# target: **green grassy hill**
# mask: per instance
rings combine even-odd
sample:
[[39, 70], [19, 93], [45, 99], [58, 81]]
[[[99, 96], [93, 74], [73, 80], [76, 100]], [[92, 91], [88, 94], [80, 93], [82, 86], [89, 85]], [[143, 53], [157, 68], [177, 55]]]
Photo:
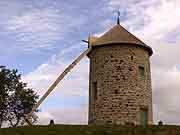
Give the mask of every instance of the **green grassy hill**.
[[72, 125], [74, 126], [66, 125], [55, 125], [53, 126], [40, 126], [26, 127], [10, 128], [0, 129], [0, 135], [180, 135], [180, 126], [155, 126], [143, 127], [137, 126], [139, 127], [122, 126], [118, 126], [112, 125], [100, 126], [94, 125], [88, 126]]

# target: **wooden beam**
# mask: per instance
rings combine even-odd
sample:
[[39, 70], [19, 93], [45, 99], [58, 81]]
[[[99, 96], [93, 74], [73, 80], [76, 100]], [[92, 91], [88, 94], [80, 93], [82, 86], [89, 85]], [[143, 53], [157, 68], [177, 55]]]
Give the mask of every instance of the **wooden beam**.
[[32, 109], [30, 113], [26, 115], [25, 119], [28, 125], [32, 125], [32, 123], [30, 119], [32, 116], [32, 115], [42, 103], [54, 89], [60, 82], [71, 70], [76, 64], [77, 66], [77, 63], [87, 55], [91, 50], [91, 46], [86, 50], [69, 65], [58, 77], [52, 84], [41, 98], [35, 105]]

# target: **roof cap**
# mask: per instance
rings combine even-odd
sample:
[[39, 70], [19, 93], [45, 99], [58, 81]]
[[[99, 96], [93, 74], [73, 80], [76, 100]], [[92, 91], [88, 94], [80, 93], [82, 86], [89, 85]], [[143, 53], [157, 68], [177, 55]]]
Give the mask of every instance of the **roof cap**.
[[151, 47], [148, 46], [143, 42], [139, 39], [129, 32], [124, 28], [120, 25], [118, 24], [116, 25], [100, 37], [95, 40], [90, 44], [93, 46], [97, 46], [106, 45], [118, 43], [120, 44], [122, 43], [129, 44], [133, 44], [140, 45], [146, 48], [147, 49], [148, 49], [150, 55], [152, 55], [153, 52]]

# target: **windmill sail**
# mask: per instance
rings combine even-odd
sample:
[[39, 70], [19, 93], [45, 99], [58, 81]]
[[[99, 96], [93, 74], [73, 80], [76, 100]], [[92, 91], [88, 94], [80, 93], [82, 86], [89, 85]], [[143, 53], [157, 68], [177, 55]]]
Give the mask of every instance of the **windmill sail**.
[[77, 66], [78, 62], [80, 62], [91, 50], [91, 46], [88, 46], [90, 47], [86, 50], [69, 65], [58, 77], [48, 89], [46, 92], [37, 103], [32, 109], [30, 113], [25, 116], [25, 121], [29, 124], [27, 125], [32, 125], [31, 118], [32, 115], [35, 111], [48, 96], [60, 82], [71, 70], [71, 69], [75, 67], [76, 64]]

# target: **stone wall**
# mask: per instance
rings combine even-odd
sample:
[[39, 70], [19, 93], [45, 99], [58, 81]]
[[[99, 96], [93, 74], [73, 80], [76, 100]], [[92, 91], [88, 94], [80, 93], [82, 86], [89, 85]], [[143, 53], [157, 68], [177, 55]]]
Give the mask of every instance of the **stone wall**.
[[[132, 123], [137, 125], [140, 124], [140, 109], [148, 109], [148, 124], [152, 124], [152, 101], [151, 78], [149, 56], [148, 51], [142, 47], [134, 45], [127, 44], [125, 45], [111, 45], [99, 47], [94, 48], [89, 55], [90, 61], [90, 68], [89, 91], [89, 123], [103, 124], [106, 123], [123, 124]], [[95, 97], [93, 82], [97, 82], [97, 100]], [[140, 74], [139, 70], [139, 66], [144, 67], [145, 72], [144, 73], [144, 77]]]

